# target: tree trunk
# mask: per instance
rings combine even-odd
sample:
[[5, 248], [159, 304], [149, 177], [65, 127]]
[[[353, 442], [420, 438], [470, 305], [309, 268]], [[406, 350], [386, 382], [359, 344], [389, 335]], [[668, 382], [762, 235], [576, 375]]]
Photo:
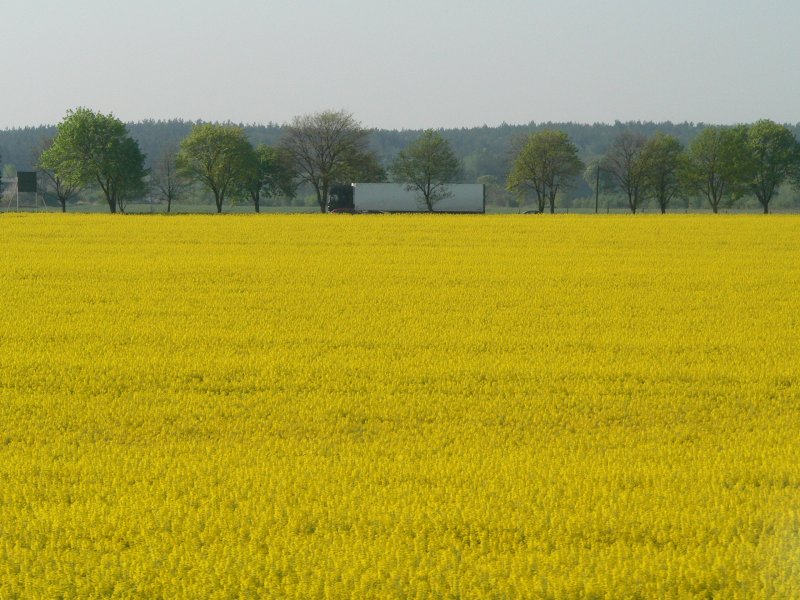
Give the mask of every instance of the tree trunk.
[[328, 204], [329, 198], [330, 182], [323, 181], [322, 187], [321, 192], [322, 190], [322, 194], [321, 213], [327, 213]]
[[114, 194], [114, 189], [109, 181], [104, 182], [98, 175], [97, 181], [106, 198], [111, 214], [116, 213], [116, 198]]
[[117, 198], [115, 193], [110, 193], [109, 198], [108, 196], [109, 205], [111, 213], [115, 213], [117, 212], [118, 204]]
[[769, 214], [769, 203], [762, 203], [763, 205], [763, 214]]
[[543, 214], [545, 211], [546, 204], [546, 200], [545, 196], [537, 191], [538, 210], [539, 214]]
[[321, 188], [314, 184], [314, 186], [317, 197], [318, 204], [320, 208], [320, 213], [326, 213], [327, 206], [328, 194], [327, 187], [323, 183]]
[[254, 203], [255, 211], [256, 213], [260, 213], [260, 199], [258, 193], [254, 198]]
[[323, 207], [323, 198], [321, 189], [316, 185], [314, 185], [314, 188], [317, 198], [318, 205], [321, 213], [324, 213], [325, 211]]
[[168, 200], [167, 213], [170, 213], [171, 211], [171, 196], [168, 196], [167, 199]]
[[110, 211], [112, 214], [117, 212], [117, 199], [110, 186], [106, 188], [105, 187], [104, 191]]
[[558, 185], [550, 184], [548, 187], [549, 192], [548, 194], [550, 209], [550, 214], [555, 214], [555, 202], [557, 195], [559, 187]]

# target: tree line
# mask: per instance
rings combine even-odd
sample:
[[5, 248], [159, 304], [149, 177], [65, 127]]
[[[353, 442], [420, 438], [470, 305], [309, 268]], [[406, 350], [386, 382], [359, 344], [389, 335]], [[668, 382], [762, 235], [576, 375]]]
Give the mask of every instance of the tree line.
[[82, 107], [70, 112], [57, 127], [56, 135], [45, 143], [36, 164], [49, 180], [64, 212], [70, 199], [82, 189], [92, 185], [101, 191], [111, 213], [124, 212], [129, 201], [148, 192], [164, 202], [168, 211], [189, 185], [203, 185], [213, 197], [217, 212], [221, 213], [227, 201], [234, 199], [248, 201], [260, 213], [261, 198], [294, 195], [300, 183], [313, 189], [320, 211], [327, 212], [332, 187], [346, 182], [383, 182], [390, 172], [395, 179], [418, 191], [429, 211], [445, 194], [444, 185], [458, 176], [459, 162], [448, 143], [436, 132], [428, 131], [399, 154], [387, 173], [368, 143], [369, 132], [347, 111], [327, 111], [296, 117], [274, 145], [251, 143], [242, 127], [232, 125], [204, 123], [194, 125], [177, 147], [168, 147], [149, 169], [145, 164], [145, 155], [119, 118]]
[[545, 130], [531, 134], [519, 147], [507, 180], [508, 189], [522, 197], [528, 195], [536, 197], [538, 212], [544, 212], [547, 206], [554, 213], [557, 194], [574, 183], [582, 173], [598, 195], [602, 188], [619, 192], [624, 196], [631, 213], [637, 213], [646, 200], [654, 200], [662, 213], [666, 213], [674, 199], [681, 197], [701, 197], [715, 214], [745, 196], [756, 197], [765, 214], [769, 213], [772, 200], [781, 186], [789, 182], [800, 188], [800, 145], [790, 129], [769, 120], [761, 120], [753, 124], [730, 127], [706, 127], [685, 147], [676, 136], [659, 132], [649, 137], [639, 132], [622, 131], [613, 140], [605, 154], [587, 167], [578, 156], [578, 148], [563, 131]]
[[[435, 147], [444, 152], [431, 167], [444, 168], [445, 180], [488, 183], [490, 204], [498, 192], [520, 205], [534, 199], [539, 212], [555, 209], [556, 199], [568, 199], [567, 190], [583, 195], [616, 194], [635, 213], [652, 200], [664, 211], [678, 198], [701, 197], [715, 213], [746, 197], [757, 198], [766, 213], [777, 190], [785, 182], [796, 181], [797, 142], [791, 129], [768, 121], [737, 127], [698, 127], [693, 124], [642, 124], [534, 126], [506, 126], [454, 130], [386, 132], [365, 129], [350, 113], [329, 111], [297, 117], [288, 125], [244, 126], [176, 121], [125, 125], [114, 117], [79, 108], [69, 113], [36, 150], [36, 165], [42, 169], [63, 210], [83, 190], [90, 188], [103, 195], [111, 211], [124, 211], [129, 200], [147, 195], [165, 204], [168, 212], [175, 201], [184, 198], [200, 185], [208, 191], [220, 213], [226, 202], [249, 202], [257, 212], [263, 202], [282, 203], [296, 195], [299, 185], [304, 193], [310, 193], [322, 212], [327, 208], [332, 186], [339, 182], [400, 180], [418, 191], [425, 207], [432, 211], [438, 190], [435, 177], [422, 178], [423, 188], [408, 171], [410, 155], [418, 174], [424, 172], [424, 157]], [[482, 148], [465, 155], [467, 142], [480, 136]], [[785, 166], [775, 171], [780, 152], [786, 155]], [[599, 139], [608, 141], [603, 153], [598, 156]], [[146, 147], [153, 157], [148, 162], [140, 147]], [[102, 153], [90, 147], [90, 139], [104, 149]], [[506, 146], [493, 152], [492, 140]], [[547, 172], [560, 163], [562, 172]]]

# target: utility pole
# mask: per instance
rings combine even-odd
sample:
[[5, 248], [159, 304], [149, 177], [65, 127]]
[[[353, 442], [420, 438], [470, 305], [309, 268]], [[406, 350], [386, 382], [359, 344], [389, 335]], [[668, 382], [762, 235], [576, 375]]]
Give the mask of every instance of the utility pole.
[[595, 188], [596, 196], [596, 200], [595, 213], [597, 214], [599, 210], [599, 196], [600, 174], [600, 165], [598, 161], [596, 168], [596, 190]]

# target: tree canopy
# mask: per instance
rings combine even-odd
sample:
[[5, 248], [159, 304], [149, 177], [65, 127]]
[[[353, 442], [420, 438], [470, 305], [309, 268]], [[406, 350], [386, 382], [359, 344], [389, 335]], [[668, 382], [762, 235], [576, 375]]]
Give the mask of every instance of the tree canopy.
[[430, 129], [423, 132], [421, 136], [399, 153], [390, 170], [393, 177], [397, 182], [405, 184], [407, 190], [417, 192], [422, 205], [432, 212], [436, 203], [450, 195], [447, 185], [454, 182], [460, 171], [460, 163], [449, 144], [438, 132]]
[[80, 186], [96, 183], [103, 192], [111, 212], [124, 211], [126, 202], [133, 197], [146, 193], [144, 178], [147, 172], [144, 166], [145, 157], [136, 141], [129, 136], [125, 125], [111, 114], [105, 115], [86, 108], [79, 108], [68, 112], [64, 120], [59, 124], [52, 145], [41, 154], [39, 162], [42, 168], [52, 171], [65, 185]]
[[296, 191], [296, 175], [292, 158], [287, 151], [282, 148], [261, 144], [249, 154], [243, 181], [243, 191], [253, 203], [255, 212], [260, 212], [260, 202], [262, 197], [274, 197], [278, 196], [293, 197]]
[[666, 213], [668, 207], [673, 198], [682, 192], [680, 175], [683, 163], [683, 147], [679, 140], [674, 136], [657, 132], [653, 137], [649, 138], [642, 149], [640, 157], [644, 190], [646, 195], [655, 199], [662, 213]]
[[746, 191], [746, 184], [750, 167], [747, 146], [747, 131], [744, 125], [732, 128], [709, 127], [705, 129], [690, 143], [685, 156], [685, 169], [683, 173], [683, 184], [687, 191], [705, 197], [714, 213], [718, 213], [721, 206], [730, 204]]
[[769, 120], [761, 120], [747, 127], [747, 145], [750, 155], [750, 179], [748, 183], [749, 189], [762, 205], [765, 214], [769, 213], [769, 205], [777, 189], [785, 182], [791, 179], [800, 169], [800, 145], [790, 130]]
[[227, 194], [238, 186], [245, 185], [247, 170], [253, 150], [243, 128], [229, 125], [209, 124], [200, 124], [194, 126], [188, 136], [181, 142], [176, 161], [180, 173], [205, 185], [213, 194], [217, 212], [221, 213]]
[[356, 179], [356, 175], [364, 170], [365, 165], [373, 165], [378, 162], [371, 157], [372, 152], [368, 148], [369, 133], [349, 112], [341, 111], [326, 111], [295, 117], [291, 124], [287, 126], [280, 144], [292, 158], [298, 178], [312, 186], [321, 212], [326, 212], [330, 187], [336, 183], [348, 183]]
[[[694, 197], [710, 198], [699, 203], [717, 210], [735, 206], [745, 209], [762, 208], [766, 198], [769, 212], [777, 209], [800, 208], [800, 195], [789, 187], [794, 183], [800, 190], [800, 168], [796, 168], [775, 187], [772, 196], [765, 195], [767, 179], [761, 178], [761, 186], [755, 182], [751, 149], [764, 145], [765, 140], [751, 140], [748, 136], [735, 135], [730, 148], [745, 159], [725, 175], [723, 167], [711, 177], [729, 182], [720, 187], [709, 183], [708, 173], [698, 175], [698, 164], [689, 158], [699, 158], [692, 146], [704, 130], [737, 131], [756, 129], [755, 125], [736, 127], [711, 127], [703, 123], [637, 122], [586, 125], [574, 123], [536, 123], [436, 130], [447, 141], [463, 166], [458, 180], [469, 182], [488, 177], [497, 182], [486, 196], [489, 202], [498, 206], [514, 205], [513, 196], [507, 190], [508, 176], [521, 145], [515, 145], [515, 140], [549, 129], [563, 131], [577, 147], [579, 157], [590, 164], [596, 164], [608, 150], [614, 137], [624, 130], [650, 139], [658, 132], [676, 137], [687, 149], [685, 154], [689, 167], [682, 174], [683, 189], [673, 198], [685, 198], [688, 206], [696, 206]], [[350, 173], [338, 178], [345, 184], [355, 181], [383, 181], [396, 156], [421, 135], [420, 131], [371, 130], [366, 132], [366, 151], [350, 163]], [[1, 130], [0, 135], [4, 173], [12, 177], [16, 170], [29, 170], [38, 167], [42, 138], [53, 138], [58, 133], [55, 125]], [[153, 178], [165, 149], [179, 144], [198, 123], [176, 119], [164, 121], [149, 120], [126, 125], [128, 135], [138, 142], [140, 150], [152, 158]], [[589, 207], [594, 187], [599, 187], [597, 198], [612, 208], [630, 204], [625, 196], [613, 192], [619, 185], [601, 185], [612, 176], [604, 169], [599, 170], [601, 186], [596, 186], [598, 169], [592, 168], [585, 181], [579, 180], [567, 194], [559, 194], [558, 202], [565, 207]], [[290, 126], [271, 123], [265, 125], [242, 125], [248, 140], [254, 145], [263, 143], [272, 146], [277, 144]], [[295, 201], [280, 193], [274, 203], [300, 205], [308, 203], [319, 204], [319, 196], [311, 184], [298, 176], [299, 190]], [[204, 195], [202, 186], [189, 186], [184, 195], [187, 207], [211, 201], [211, 195]], [[92, 202], [104, 197], [96, 179], [89, 184], [81, 184], [80, 200]], [[637, 209], [658, 203], [649, 183], [645, 183]], [[800, 134], [799, 125], [780, 125], [797, 139]], [[166, 206], [170, 203], [151, 186], [151, 194], [161, 196]], [[53, 182], [48, 182], [48, 198], [54, 193]], [[225, 197], [233, 198], [230, 189]]]
[[177, 164], [177, 149], [173, 146], [168, 146], [164, 150], [159, 158], [152, 166], [150, 182], [152, 192], [162, 201], [167, 202], [167, 212], [171, 212], [172, 205], [185, 191], [189, 183], [186, 178], [178, 171]]
[[618, 189], [625, 195], [631, 212], [635, 214], [640, 207], [644, 197], [644, 171], [641, 156], [647, 140], [646, 136], [640, 133], [632, 131], [623, 131], [616, 136], [605, 155], [601, 164], [603, 169], [610, 174]]
[[36, 161], [36, 167], [43, 175], [43, 187], [46, 193], [47, 187], [52, 188], [52, 190], [62, 208], [62, 212], [66, 212], [67, 202], [77, 195], [82, 188], [82, 184], [73, 177], [65, 177], [65, 174], [58, 174], [54, 170], [44, 167], [41, 163], [42, 154], [52, 146], [53, 142], [53, 138], [46, 137], [41, 140], [41, 145], [38, 157]]
[[530, 135], [516, 156], [507, 180], [509, 189], [521, 195], [532, 189], [537, 197], [539, 212], [544, 212], [546, 202], [549, 201], [551, 214], [555, 212], [555, 202], [558, 192], [571, 184], [575, 178], [579, 176], [585, 168], [583, 163], [578, 157], [578, 149], [565, 132], [553, 130], [545, 130]]

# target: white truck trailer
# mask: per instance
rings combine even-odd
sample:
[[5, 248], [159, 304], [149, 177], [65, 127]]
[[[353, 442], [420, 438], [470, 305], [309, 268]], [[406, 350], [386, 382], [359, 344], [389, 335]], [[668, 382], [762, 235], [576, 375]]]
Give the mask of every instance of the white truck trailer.
[[[401, 212], [429, 212], [420, 192], [413, 190], [408, 190], [406, 184], [390, 183], [353, 183], [353, 206], [356, 211]], [[437, 202], [433, 205], [433, 212], [456, 213], [485, 213], [485, 186], [481, 184], [448, 184], [446, 188], [448, 195]]]

